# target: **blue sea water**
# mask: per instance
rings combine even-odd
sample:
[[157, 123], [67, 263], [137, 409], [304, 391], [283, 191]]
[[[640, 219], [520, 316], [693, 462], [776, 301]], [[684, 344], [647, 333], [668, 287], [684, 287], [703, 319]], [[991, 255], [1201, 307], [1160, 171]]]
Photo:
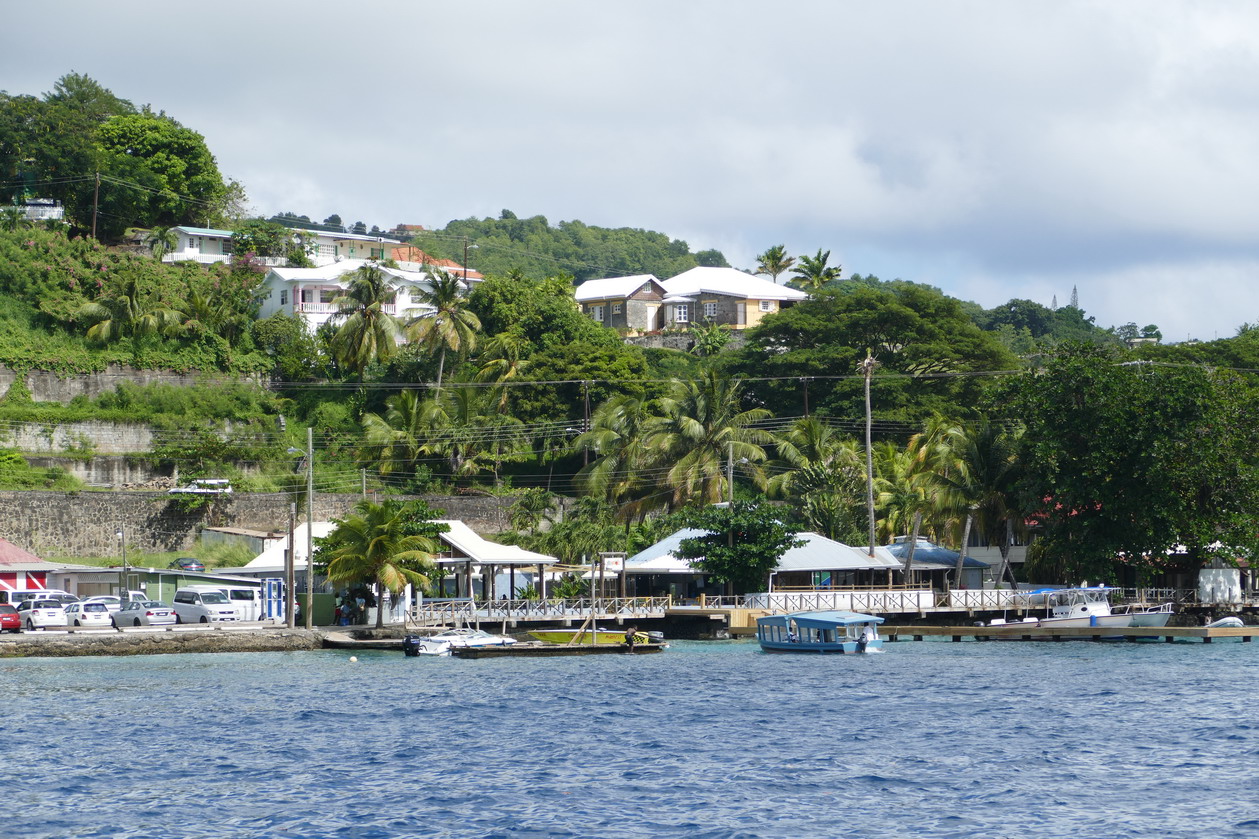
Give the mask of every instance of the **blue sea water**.
[[0, 774], [6, 835], [73, 837], [1076, 837], [1259, 837], [1253, 778], [1259, 754], [1259, 643], [988, 643], [928, 641], [889, 644], [883, 655], [831, 657], [765, 655], [751, 642], [680, 642], [661, 655], [462, 661], [359, 651], [9, 660], [0, 662], [4, 714]]

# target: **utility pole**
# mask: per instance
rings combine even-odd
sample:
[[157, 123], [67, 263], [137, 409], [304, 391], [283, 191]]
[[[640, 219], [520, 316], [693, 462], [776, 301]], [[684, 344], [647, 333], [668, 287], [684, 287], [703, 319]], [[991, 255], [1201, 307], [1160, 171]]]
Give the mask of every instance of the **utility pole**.
[[307, 561], [306, 572], [306, 607], [304, 611], [306, 629], [312, 629], [313, 563], [313, 493], [314, 489], [313, 474], [313, 427], [307, 427], [307, 522], [306, 557]]
[[294, 615], [295, 593], [295, 534], [296, 502], [291, 502], [290, 507], [288, 538], [288, 548], [285, 561], [285, 595], [284, 604], [285, 624], [287, 628], [291, 629], [295, 627]]
[[873, 483], [872, 435], [871, 388], [872, 374], [876, 365], [876, 360], [868, 350], [867, 358], [861, 364], [864, 380], [865, 418], [865, 439], [867, 470], [867, 497], [869, 536], [869, 555], [872, 559], [874, 555], [876, 534]]
[[92, 238], [96, 240], [97, 230], [97, 220], [99, 193], [99, 189], [101, 180], [99, 170], [95, 174], [95, 182], [93, 206], [92, 225]]
[[727, 483], [727, 500], [732, 506], [734, 499], [733, 468], [733, 440], [728, 441], [727, 473], [726, 475]]

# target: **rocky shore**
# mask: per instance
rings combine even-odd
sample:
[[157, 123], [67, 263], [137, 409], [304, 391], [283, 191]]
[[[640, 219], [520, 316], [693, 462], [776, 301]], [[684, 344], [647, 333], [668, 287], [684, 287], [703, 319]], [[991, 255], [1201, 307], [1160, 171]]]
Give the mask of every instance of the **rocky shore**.
[[0, 658], [29, 657], [116, 656], [182, 653], [261, 652], [316, 650], [323, 648], [324, 635], [320, 630], [290, 629], [282, 627], [257, 627], [228, 629], [181, 627], [168, 629], [91, 630], [70, 632], [45, 631], [0, 636]]

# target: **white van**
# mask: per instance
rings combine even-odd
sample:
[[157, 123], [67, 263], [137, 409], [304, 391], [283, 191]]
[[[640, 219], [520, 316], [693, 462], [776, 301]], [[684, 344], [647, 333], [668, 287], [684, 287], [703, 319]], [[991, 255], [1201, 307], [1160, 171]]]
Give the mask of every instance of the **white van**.
[[254, 586], [226, 584], [199, 584], [183, 586], [183, 590], [200, 592], [221, 591], [236, 609], [238, 620], [247, 621], [253, 621], [260, 620], [262, 608], [260, 587]]
[[208, 586], [199, 586], [179, 589], [173, 600], [173, 607], [179, 623], [202, 623], [238, 621], [238, 612], [225, 593], [216, 587]]
[[21, 603], [27, 600], [38, 599], [55, 599], [65, 604], [79, 599], [63, 590], [57, 589], [19, 589], [11, 590], [0, 588], [0, 602], [8, 603], [16, 608]]

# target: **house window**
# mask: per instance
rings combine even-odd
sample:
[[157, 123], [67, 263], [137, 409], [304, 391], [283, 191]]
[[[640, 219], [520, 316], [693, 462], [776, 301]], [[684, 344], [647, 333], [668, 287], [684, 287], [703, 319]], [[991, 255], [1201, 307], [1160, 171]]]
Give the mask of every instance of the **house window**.
[[675, 307], [675, 322], [680, 323], [689, 323], [689, 306], [686, 304], [677, 304]]
[[321, 288], [319, 303], [332, 303], [334, 299], [340, 295], [340, 289], [328, 288]]
[[717, 315], [717, 302], [705, 302], [703, 305], [704, 317], [707, 319], [714, 319]]
[[770, 300], [761, 300], [759, 304], [761, 312], [770, 312], [775, 311], [775, 302]]
[[616, 315], [622, 313], [622, 303], [613, 303], [612, 306], [612, 314]]
[[286, 289], [282, 289], [280, 292], [280, 305], [283, 306], [287, 305], [288, 301], [288, 293]]
[[604, 307], [600, 305], [601, 306], [593, 306], [591, 309], [592, 316], [595, 321], [601, 323], [604, 321]]

